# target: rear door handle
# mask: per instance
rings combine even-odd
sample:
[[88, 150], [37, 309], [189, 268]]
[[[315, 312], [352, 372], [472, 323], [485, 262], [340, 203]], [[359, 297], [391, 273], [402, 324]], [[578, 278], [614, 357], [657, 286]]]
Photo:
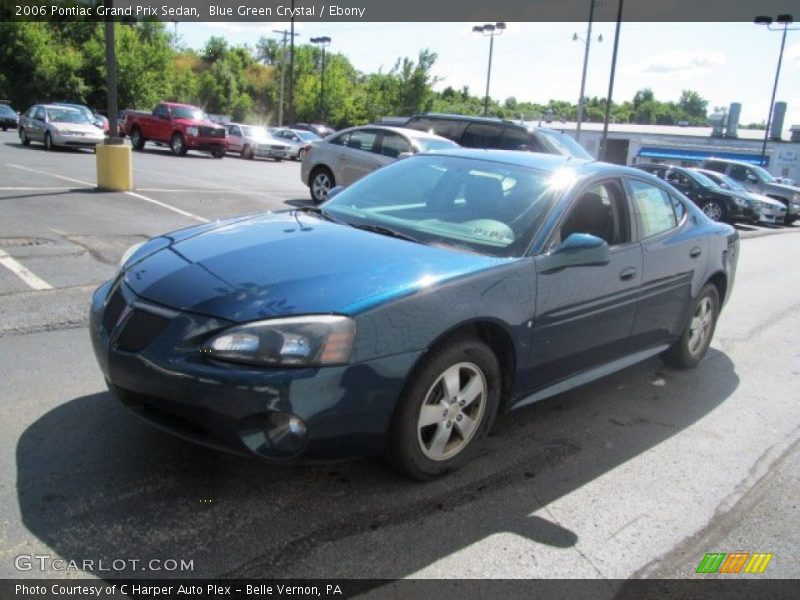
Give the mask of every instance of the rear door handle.
[[624, 281], [628, 281], [633, 279], [636, 276], [637, 272], [636, 268], [632, 267], [629, 267], [620, 272], [620, 279]]
[[702, 254], [702, 250], [698, 247], [693, 247], [688, 255], [692, 258], [697, 258]]

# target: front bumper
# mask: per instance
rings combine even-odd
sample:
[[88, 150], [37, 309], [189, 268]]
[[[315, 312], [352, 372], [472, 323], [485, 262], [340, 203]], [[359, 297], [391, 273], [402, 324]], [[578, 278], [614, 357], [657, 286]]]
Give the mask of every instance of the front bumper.
[[[141, 299], [123, 284], [107, 282], [94, 293], [91, 307], [90, 330], [95, 354], [111, 390], [138, 415], [165, 430], [200, 444], [275, 461], [323, 460], [379, 454], [383, 450], [387, 431], [404, 382], [420, 353], [414, 352], [380, 358], [356, 364], [322, 368], [266, 368], [229, 364], [211, 360], [199, 352], [202, 341], [232, 323], [223, 320], [164, 308]], [[305, 423], [306, 433], [301, 445], [288, 452], [270, 441], [267, 423], [274, 413], [299, 417]], [[124, 301], [123, 310], [113, 297], [118, 293]]]
[[184, 139], [186, 148], [190, 150], [213, 152], [218, 151], [227, 152], [228, 146], [228, 141], [224, 138], [217, 138], [201, 137], [186, 135]]
[[255, 156], [265, 158], [289, 158], [289, 149], [285, 147], [274, 148], [269, 145], [260, 145], [259, 143], [256, 147], [254, 152]]

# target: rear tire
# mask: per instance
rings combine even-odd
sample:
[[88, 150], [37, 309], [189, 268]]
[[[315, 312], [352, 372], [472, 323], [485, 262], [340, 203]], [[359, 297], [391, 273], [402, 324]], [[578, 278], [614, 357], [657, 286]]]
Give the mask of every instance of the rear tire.
[[668, 349], [662, 355], [663, 360], [672, 366], [686, 369], [695, 367], [703, 359], [712, 340], [720, 311], [719, 292], [714, 284], [709, 283], [705, 285], [692, 306], [692, 312], [679, 339]]
[[434, 479], [466, 463], [490, 428], [499, 404], [501, 385], [500, 367], [496, 357], [486, 344], [470, 336], [460, 336], [432, 350], [408, 379], [394, 416], [390, 431], [386, 457], [391, 464], [412, 478], [423, 480]]
[[217, 159], [221, 159], [225, 157], [226, 151], [224, 150], [215, 150], [211, 153], [213, 157]]
[[247, 146], [244, 146], [241, 152], [241, 157], [245, 159], [252, 160], [254, 157], [254, 153], [252, 149], [249, 145], [245, 145]]
[[302, 161], [305, 155], [306, 151], [304, 148], [301, 148], [298, 152], [296, 158], [297, 161]]
[[44, 146], [45, 150], [50, 151], [54, 150], [51, 134], [48, 132], [45, 133], [44, 142]]
[[145, 139], [143, 137], [139, 128], [136, 127], [131, 130], [130, 137], [133, 150], [140, 151], [144, 148], [145, 143]]
[[309, 185], [311, 197], [315, 204], [320, 204], [327, 200], [327, 195], [330, 189], [336, 185], [333, 175], [327, 167], [317, 167], [311, 173]]

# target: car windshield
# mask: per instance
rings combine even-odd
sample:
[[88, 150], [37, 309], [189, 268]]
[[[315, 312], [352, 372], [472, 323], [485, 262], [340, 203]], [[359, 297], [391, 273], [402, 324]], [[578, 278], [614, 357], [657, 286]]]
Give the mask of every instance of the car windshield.
[[716, 187], [720, 187], [717, 183], [705, 175], [697, 171], [692, 171], [687, 174], [703, 187], [709, 187], [713, 188]]
[[63, 108], [47, 108], [47, 118], [48, 122], [59, 123], [87, 123], [88, 121], [87, 117], [79, 110], [65, 107]]
[[774, 176], [767, 171], [767, 170], [762, 167], [754, 165], [749, 165], [747, 166], [758, 174], [759, 178], [766, 182], [771, 183], [777, 183]]
[[564, 155], [587, 160], [595, 160], [581, 145], [568, 135], [556, 131], [540, 128], [536, 131], [538, 141], [544, 146], [545, 150], [551, 153]]
[[242, 130], [245, 137], [260, 138], [264, 138], [268, 136], [267, 130], [263, 127], [251, 126], [242, 126]]
[[422, 152], [426, 152], [456, 148], [459, 145], [449, 139], [429, 138], [416, 138], [416, 141]]
[[16, 112], [6, 105], [0, 105], [0, 114], [7, 115], [16, 115]]
[[740, 191], [747, 191], [747, 189], [741, 184], [735, 180], [725, 175], [721, 174], [717, 174], [713, 177], [706, 175], [708, 177], [720, 181], [720, 185], [725, 188]]
[[560, 171], [551, 172], [491, 161], [440, 155], [419, 155], [393, 163], [369, 175], [338, 194], [323, 206], [323, 211], [331, 217], [357, 227], [372, 227], [410, 237], [421, 243], [500, 257], [522, 256], [555, 200], [563, 193], [564, 182], [573, 180]]
[[323, 138], [313, 132], [309, 131], [298, 130], [294, 132], [301, 138], [306, 141], [317, 141]]
[[184, 106], [173, 106], [171, 109], [172, 117], [176, 119], [189, 119], [201, 121], [208, 121], [210, 120], [207, 114], [199, 108]]

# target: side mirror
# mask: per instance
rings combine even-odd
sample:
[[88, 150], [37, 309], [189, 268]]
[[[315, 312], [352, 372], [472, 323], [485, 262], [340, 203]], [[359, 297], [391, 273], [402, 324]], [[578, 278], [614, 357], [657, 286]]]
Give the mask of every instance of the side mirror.
[[752, 183], [758, 183], [758, 178], [755, 176], [751, 174], [748, 174], [745, 179], [749, 182]]
[[329, 190], [327, 196], [327, 200], [330, 200], [340, 193], [345, 189], [345, 186], [344, 186], [339, 185], [334, 187]]
[[540, 262], [541, 272], [545, 273], [558, 271], [568, 267], [583, 266], [603, 266], [610, 262], [608, 242], [594, 235], [579, 233], [571, 233], [562, 244], [547, 254], [541, 257]]

